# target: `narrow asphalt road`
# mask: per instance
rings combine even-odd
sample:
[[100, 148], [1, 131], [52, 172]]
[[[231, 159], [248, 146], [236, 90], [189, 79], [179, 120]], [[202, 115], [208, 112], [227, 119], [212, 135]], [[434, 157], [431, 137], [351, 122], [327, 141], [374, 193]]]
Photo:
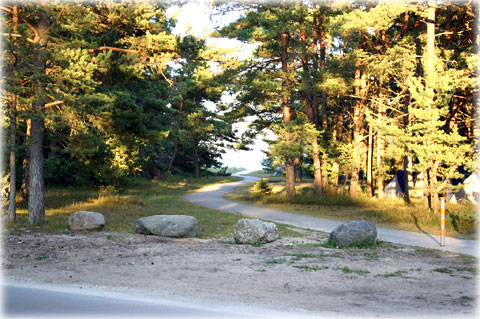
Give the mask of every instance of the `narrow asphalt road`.
[[[252, 218], [258, 218], [271, 221], [303, 228], [326, 232], [330, 232], [345, 221], [343, 221], [300, 215], [251, 205], [242, 204], [230, 201], [223, 198], [226, 194], [230, 193], [234, 188], [243, 184], [254, 182], [259, 180], [259, 178], [250, 176], [236, 175], [244, 178], [243, 180], [225, 184], [218, 184], [207, 186], [192, 194], [183, 197], [189, 202], [209, 208], [221, 211], [240, 215]], [[395, 243], [466, 254], [477, 257], [479, 254], [476, 240], [464, 240], [448, 237], [446, 237], [444, 247], [440, 247], [439, 234], [429, 234], [425, 232], [412, 232], [380, 227], [377, 227], [377, 234], [379, 240]]]
[[121, 293], [98, 289], [86, 288], [79, 291], [79, 287], [70, 288], [30, 283], [26, 284], [9, 281], [2, 283], [3, 301], [1, 314], [2, 318], [96, 318], [172, 318], [193, 319], [206, 318], [210, 319], [247, 318], [282, 318], [286, 319], [301, 318], [305, 319], [316, 318], [314, 315], [283, 312], [279, 312], [271, 309], [246, 306], [238, 306], [211, 304], [185, 301], [176, 301], [155, 297], [148, 297], [132, 293]]

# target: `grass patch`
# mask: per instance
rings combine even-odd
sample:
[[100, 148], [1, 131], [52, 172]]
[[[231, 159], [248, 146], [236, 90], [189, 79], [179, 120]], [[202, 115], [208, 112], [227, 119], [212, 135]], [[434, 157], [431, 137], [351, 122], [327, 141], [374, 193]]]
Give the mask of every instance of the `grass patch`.
[[262, 242], [258, 241], [256, 241], [251, 244], [253, 247], [261, 247], [262, 246]]
[[301, 270], [304, 271], [314, 271], [325, 270], [329, 268], [328, 266], [320, 266], [322, 267], [317, 266], [313, 266], [299, 265], [300, 266], [295, 266], [293, 267]]
[[355, 244], [348, 246], [342, 247], [338, 247], [334, 242], [329, 240], [329, 241], [319, 245], [318, 247], [328, 248], [333, 249], [346, 249], [350, 250], [361, 249], [374, 249], [380, 247], [392, 247], [391, 243], [387, 243], [382, 241], [375, 241], [375, 243], [371, 244], [367, 243], [359, 244]]
[[135, 219], [147, 216], [161, 214], [189, 215], [198, 218], [198, 229], [197, 238], [220, 238], [229, 236], [238, 220], [243, 217], [232, 214], [223, 213], [186, 202], [181, 197], [209, 184], [230, 182], [241, 179], [237, 177], [208, 177], [198, 178], [173, 176], [167, 181], [159, 181], [142, 178], [136, 178], [133, 183], [121, 192], [109, 193], [102, 190], [91, 188], [80, 189], [53, 187], [47, 188], [45, 192], [46, 198], [46, 218], [44, 222], [33, 225], [27, 223], [28, 214], [25, 202], [18, 201], [17, 221], [6, 225], [9, 230], [15, 233], [27, 230], [51, 233], [69, 233], [69, 216], [76, 211], [85, 210], [98, 212], [104, 215], [107, 222], [105, 228], [105, 232], [122, 232], [135, 233]]
[[352, 269], [346, 266], [342, 268], [341, 267], [342, 272], [346, 274], [351, 274], [366, 275], [370, 273], [370, 272], [366, 270], [356, 269]]
[[[229, 200], [253, 204], [304, 215], [347, 221], [358, 219], [366, 219], [378, 226], [418, 232], [427, 232], [433, 234], [439, 233], [440, 216], [424, 208], [420, 202], [414, 200], [408, 205], [401, 199], [370, 199], [363, 195], [356, 199], [344, 194], [335, 195], [325, 194], [321, 196], [314, 196], [311, 182], [297, 183], [296, 187], [297, 195], [292, 199], [287, 199], [285, 195], [285, 180], [252, 172], [252, 176], [260, 176], [267, 182], [272, 189], [272, 195], [259, 196], [258, 192], [253, 191], [253, 183], [238, 187], [231, 193], [226, 196]], [[446, 227], [448, 236], [460, 238], [475, 239], [476, 235], [478, 219], [477, 206], [473, 204], [465, 203], [461, 204], [447, 204]]]
[[475, 300], [474, 298], [467, 296], [462, 296], [458, 299], [461, 301], [466, 302], [471, 302]]
[[304, 244], [298, 244], [298, 247], [303, 248], [318, 248], [322, 247], [322, 248], [326, 245], [323, 243], [306, 243]]
[[305, 258], [319, 258], [330, 257], [339, 258], [343, 257], [342, 255], [337, 253], [327, 254], [313, 254], [303, 253], [300, 253], [296, 254], [290, 254], [285, 256], [289, 256], [294, 257], [290, 260], [295, 261], [297, 261], [302, 259]]
[[47, 255], [41, 255], [43, 256], [39, 256], [34, 259], [38, 261], [49, 259], [50, 257]]
[[394, 277], [409, 278], [403, 275], [409, 272], [406, 270], [399, 270], [397, 271], [392, 273], [388, 273], [380, 275], [375, 276], [378, 277], [378, 276], [386, 278]]
[[437, 268], [433, 270], [433, 271], [441, 273], [451, 274], [455, 271], [454, 270], [447, 267], [443, 267], [441, 268]]
[[452, 274], [455, 272], [469, 272], [473, 275], [477, 275], [477, 271], [479, 271], [474, 267], [443, 267], [439, 268], [433, 269], [433, 271], [441, 273]]
[[419, 247], [415, 248], [416, 253], [417, 252], [424, 253], [435, 253], [439, 251], [437, 250], [436, 250], [428, 248], [422, 248]]
[[364, 253], [364, 258], [367, 260], [377, 260], [379, 259], [379, 255], [376, 253]]
[[277, 259], [272, 259], [268, 260], [265, 262], [267, 265], [278, 264], [282, 264], [287, 260], [284, 258], [279, 258]]
[[283, 237], [302, 237], [305, 236], [301, 233], [290, 228], [293, 226], [282, 224], [281, 224], [276, 223], [279, 233], [280, 236]]
[[316, 254], [299, 253], [297, 254], [286, 255], [288, 256], [292, 256], [293, 258], [290, 260], [294, 261], [298, 261], [304, 258], [319, 258], [323, 256], [321, 256]]
[[478, 273], [478, 268], [474, 267], [452, 267], [458, 271], [463, 272], [469, 272], [473, 275], [477, 275]]

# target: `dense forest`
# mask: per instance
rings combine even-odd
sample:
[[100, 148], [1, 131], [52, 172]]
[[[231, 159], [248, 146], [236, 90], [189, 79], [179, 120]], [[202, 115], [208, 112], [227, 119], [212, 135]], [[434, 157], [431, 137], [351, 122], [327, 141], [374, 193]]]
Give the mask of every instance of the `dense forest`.
[[[4, 119], [5, 159], [4, 182], [10, 194], [9, 217], [15, 220], [15, 195], [18, 191], [28, 203], [29, 223], [41, 222], [45, 215], [44, 188], [49, 185], [108, 185], [121, 188], [135, 174], [166, 180], [170, 174], [191, 174], [198, 177], [209, 168], [221, 166], [220, 159], [225, 146], [247, 148], [253, 137], [265, 130], [271, 130], [277, 138], [271, 141], [267, 162], [274, 166], [285, 165], [287, 199], [295, 197], [295, 179], [301, 169], [312, 173], [315, 195], [336, 194], [341, 180], [348, 181], [350, 196], [357, 197], [361, 193], [381, 197], [385, 183], [400, 169], [405, 170], [405, 201], [417, 198], [427, 207], [437, 209], [438, 197], [446, 193], [450, 179], [462, 177], [460, 171], [475, 172], [477, 163], [478, 126], [475, 109], [477, 66], [475, 47], [480, 42], [474, 28], [479, 10], [472, 2], [434, 1], [257, 1], [209, 2], [215, 19], [231, 11], [240, 12], [239, 19], [228, 25], [220, 25], [211, 36], [231, 38], [257, 45], [251, 57], [244, 60], [234, 58], [231, 51], [207, 46], [205, 39], [174, 35], [175, 20], [165, 14], [169, 6], [183, 4], [179, 1], [163, 2], [134, 1], [54, 2], [40, 0], [36, 2], [13, 2], [2, 5], [4, 76]], [[252, 115], [256, 119], [245, 134], [237, 136], [232, 124]], [[234, 103], [222, 103], [222, 95], [235, 95]], [[207, 102], [216, 105], [214, 109], [207, 107]]]

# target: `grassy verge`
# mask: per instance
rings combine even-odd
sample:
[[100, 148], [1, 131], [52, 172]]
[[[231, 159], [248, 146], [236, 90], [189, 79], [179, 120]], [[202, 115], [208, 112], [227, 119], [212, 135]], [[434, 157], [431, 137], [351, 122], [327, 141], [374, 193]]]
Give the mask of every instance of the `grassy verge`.
[[[272, 190], [272, 195], [262, 195], [254, 191], [253, 187], [254, 183], [238, 187], [233, 192], [226, 196], [229, 200], [252, 204], [304, 215], [348, 221], [361, 218], [369, 220], [378, 226], [435, 234], [439, 233], [440, 226], [440, 216], [423, 208], [419, 202], [408, 205], [401, 199], [372, 199], [361, 197], [355, 199], [345, 195], [332, 196], [326, 195], [320, 197], [314, 196], [311, 183], [301, 183], [296, 185], [297, 195], [294, 199], [288, 200], [284, 194], [284, 183], [276, 178], [267, 178], [268, 184]], [[447, 236], [468, 239], [476, 239], [477, 222], [478, 218], [476, 205], [468, 204], [447, 204]], [[258, 176], [258, 172], [253, 172], [252, 176]]]
[[171, 214], [190, 215], [196, 217], [199, 221], [197, 238], [219, 238], [229, 236], [240, 216], [224, 213], [194, 205], [184, 201], [181, 197], [209, 184], [229, 182], [238, 180], [238, 177], [207, 177], [198, 179], [179, 177], [173, 177], [166, 181], [153, 181], [138, 177], [133, 184], [128, 186], [125, 190], [119, 193], [111, 193], [107, 191], [90, 188], [81, 189], [72, 187], [66, 188], [51, 187], [46, 190], [46, 222], [33, 226], [27, 224], [27, 210], [24, 202], [18, 202], [18, 221], [5, 226], [13, 232], [26, 230], [53, 233], [62, 233], [69, 232], [68, 219], [71, 213], [82, 210], [94, 211], [104, 214], [107, 223], [104, 231], [113, 232], [135, 232], [135, 220], [142, 217], [158, 214]]

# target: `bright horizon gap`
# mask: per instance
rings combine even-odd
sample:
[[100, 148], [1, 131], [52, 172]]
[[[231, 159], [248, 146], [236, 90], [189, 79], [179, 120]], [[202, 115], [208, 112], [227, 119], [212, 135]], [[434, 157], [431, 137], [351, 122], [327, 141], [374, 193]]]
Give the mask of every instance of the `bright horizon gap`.
[[[214, 30], [214, 24], [208, 14], [212, 11], [206, 3], [201, 2], [191, 2], [181, 6], [175, 6], [168, 9], [167, 15], [177, 17], [177, 24], [174, 30], [174, 34], [183, 35], [192, 35], [206, 40], [207, 44], [219, 48], [235, 48], [239, 50], [232, 55], [242, 60], [243, 59], [250, 57], [256, 44], [246, 44], [234, 39], [222, 38], [212, 38], [207, 35]], [[249, 171], [262, 170], [261, 162], [265, 156], [262, 151], [268, 150], [268, 144], [262, 140], [262, 133], [255, 138], [251, 151], [229, 149], [225, 148], [226, 153], [221, 155], [221, 162], [223, 166], [234, 167], [242, 167]], [[240, 13], [236, 12], [223, 17], [221, 23], [227, 24], [239, 19]], [[233, 124], [238, 130], [238, 137], [240, 137], [247, 128], [249, 121], [243, 121]], [[222, 98], [222, 103], [232, 103], [235, 99], [233, 96], [225, 94]], [[217, 107], [212, 103], [206, 103], [207, 109], [214, 109]]]

